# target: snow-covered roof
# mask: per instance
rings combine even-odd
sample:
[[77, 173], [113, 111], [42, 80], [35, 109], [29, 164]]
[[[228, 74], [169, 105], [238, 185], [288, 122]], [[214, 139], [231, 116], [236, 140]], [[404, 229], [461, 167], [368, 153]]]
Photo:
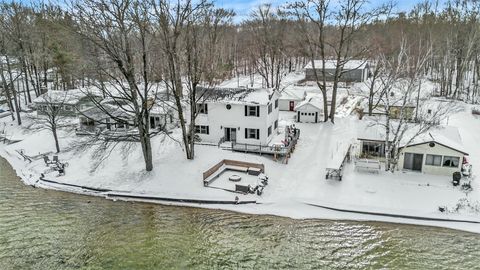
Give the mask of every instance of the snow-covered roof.
[[[463, 145], [461, 137], [457, 128], [452, 126], [438, 126], [431, 129], [427, 132], [416, 136], [412, 141], [411, 139], [415, 134], [417, 132], [416, 125], [413, 125], [409, 128], [408, 128], [399, 144], [399, 148], [409, 147], [432, 142], [437, 143], [446, 147], [468, 155], [467, 151]], [[357, 139], [367, 141], [385, 141], [385, 127], [372, 121], [360, 121], [357, 127]], [[392, 125], [392, 130], [395, 129], [395, 124]]]
[[114, 117], [126, 119], [130, 119], [134, 116], [132, 114], [125, 111], [120, 108], [120, 107], [109, 104], [102, 104], [102, 106], [100, 107], [94, 106], [81, 111], [80, 114], [85, 117], [98, 121], [105, 120], [103, 119], [109, 118], [112, 116]]
[[[344, 64], [343, 69], [344, 70], [348, 70], [363, 69], [367, 68], [367, 62], [364, 60], [349, 60]], [[337, 61], [335, 60], [325, 60], [325, 68], [328, 69], [335, 69], [336, 67]], [[323, 65], [322, 60], [314, 60], [315, 68], [318, 69], [322, 68]], [[305, 67], [305, 69], [312, 69], [312, 63], [310, 60]]]
[[298, 89], [297, 90], [289, 88], [285, 88], [280, 94], [280, 95], [279, 99], [284, 100], [304, 100], [306, 95], [306, 91]]
[[54, 103], [74, 105], [78, 103], [81, 99], [89, 96], [92, 97], [100, 97], [101, 95], [96, 91], [92, 91], [89, 89], [73, 89], [65, 91], [54, 90], [50, 90], [46, 93], [41, 95], [33, 100], [34, 103]]
[[295, 108], [295, 112], [296, 111], [308, 105], [310, 105], [318, 109], [319, 110], [323, 110], [323, 104], [320, 98], [315, 97], [311, 97], [307, 99], [298, 104]]
[[272, 97], [275, 93], [274, 89], [264, 88], [204, 88], [200, 87], [196, 90], [198, 91], [197, 95], [203, 97], [202, 100], [205, 101], [221, 102], [223, 103], [227, 102], [229, 103], [265, 105], [269, 103]]
[[435, 128], [434, 128], [428, 132], [422, 134], [418, 136], [413, 140], [409, 143], [404, 141], [400, 144], [400, 148], [409, 147], [422, 144], [433, 142], [462, 153], [468, 155], [468, 154], [462, 142], [462, 140], [457, 127], [449, 126], [440, 126]]
[[385, 127], [377, 123], [372, 121], [365, 120], [363, 121], [359, 121], [358, 125], [356, 125], [357, 127], [357, 138], [358, 140], [369, 141], [385, 141]]
[[150, 114], [153, 115], [164, 115], [171, 114], [173, 110], [176, 110], [176, 104], [172, 101], [156, 100], [155, 104], [150, 108]]

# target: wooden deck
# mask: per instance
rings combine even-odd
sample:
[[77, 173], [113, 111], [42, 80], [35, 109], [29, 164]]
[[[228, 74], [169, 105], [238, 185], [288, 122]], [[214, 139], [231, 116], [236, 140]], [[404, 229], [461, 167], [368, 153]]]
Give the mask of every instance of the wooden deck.
[[280, 159], [285, 160], [285, 163], [288, 163], [288, 159], [293, 152], [300, 136], [300, 130], [296, 128], [295, 134], [296, 135], [292, 137], [287, 146], [281, 145], [270, 145], [252, 144], [240, 143], [232, 142], [231, 149], [232, 151], [248, 153], [253, 153], [257, 154], [262, 155], [262, 154], [273, 155], [275, 160]]

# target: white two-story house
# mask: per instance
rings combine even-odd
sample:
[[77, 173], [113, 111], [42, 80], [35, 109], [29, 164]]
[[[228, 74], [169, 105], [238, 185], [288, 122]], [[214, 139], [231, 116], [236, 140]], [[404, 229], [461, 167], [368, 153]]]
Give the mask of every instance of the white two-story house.
[[213, 143], [217, 143], [225, 141], [232, 141], [238, 143], [261, 145], [268, 145], [277, 131], [278, 127], [279, 106], [278, 93], [272, 89], [234, 88], [200, 88], [197, 95], [202, 97], [197, 104], [197, 115], [195, 125], [196, 129], [196, 133], [202, 141]]

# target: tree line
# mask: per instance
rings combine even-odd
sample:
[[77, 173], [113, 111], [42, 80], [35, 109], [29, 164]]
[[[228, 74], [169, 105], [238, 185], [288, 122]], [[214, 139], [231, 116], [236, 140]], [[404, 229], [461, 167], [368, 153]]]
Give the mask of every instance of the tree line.
[[[196, 91], [198, 86], [213, 86], [224, 80], [237, 76], [251, 76], [261, 76], [264, 86], [282, 91], [281, 80], [290, 72], [301, 70], [306, 64], [318, 59], [323, 63], [315, 69], [316, 83], [324, 98], [324, 120], [335, 122], [336, 96], [346, 62], [355, 59], [367, 60], [372, 65], [371, 96], [369, 100], [369, 112], [374, 106], [375, 78], [382, 74], [388, 74], [396, 70], [407, 77], [413, 72], [417, 77], [426, 76], [439, 83], [435, 95], [477, 103], [478, 99], [478, 79], [480, 74], [479, 27], [480, 2], [473, 0], [451, 0], [441, 5], [434, 1], [421, 2], [408, 12], [394, 13], [393, 5], [372, 6], [367, 0], [306, 0], [290, 2], [276, 8], [267, 4], [255, 8], [247, 19], [237, 23], [234, 11], [216, 7], [213, 2], [184, 0], [175, 2], [160, 0], [73, 0], [66, 3], [27, 4], [20, 2], [1, 2], [0, 7], [0, 72], [1, 88], [12, 114], [12, 119], [21, 124], [20, 110], [49, 87], [58, 91], [95, 85], [105, 96], [117, 102], [122, 109], [134, 115], [147, 170], [153, 169], [151, 139], [155, 135], [149, 128], [149, 100], [157, 94], [159, 82], [165, 86], [178, 114], [185, 156], [189, 159], [194, 159], [195, 119], [197, 115], [197, 103], [205, 93]], [[409, 59], [422, 59], [422, 65], [415, 65], [415, 61], [408, 61], [400, 70], [390, 65], [403, 51], [408, 51]], [[328, 58], [336, 63], [332, 84], [326, 81], [325, 62]], [[333, 98], [327, 107], [327, 94]]]

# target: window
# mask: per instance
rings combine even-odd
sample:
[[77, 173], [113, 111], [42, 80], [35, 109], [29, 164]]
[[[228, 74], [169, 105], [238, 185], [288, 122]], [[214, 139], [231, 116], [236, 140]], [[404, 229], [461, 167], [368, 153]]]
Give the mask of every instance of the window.
[[278, 120], [275, 120], [274, 125], [274, 129], [277, 129], [278, 125]]
[[269, 115], [272, 111], [272, 106], [271, 102], [268, 106], [268, 113]]
[[384, 157], [385, 155], [385, 144], [384, 142], [364, 141], [362, 143], [362, 154], [367, 157], [371, 156], [376, 157]]
[[268, 129], [268, 135], [269, 137], [272, 133], [272, 126], [269, 126]]
[[458, 167], [459, 165], [459, 157], [445, 156], [444, 155], [443, 163], [443, 167]]
[[279, 102], [277, 98], [275, 101], [275, 108], [278, 108]]
[[195, 127], [195, 133], [202, 134], [207, 134], [208, 136], [209, 132], [209, 126], [197, 125]]
[[437, 166], [441, 166], [442, 162], [442, 156], [440, 155], [431, 155], [427, 154], [425, 163], [426, 165]]
[[81, 117], [83, 118], [80, 118], [81, 125], [86, 126], [94, 126], [95, 124], [93, 119], [85, 118]]
[[257, 129], [245, 128], [245, 138], [248, 139], [259, 139], [259, 129]]
[[200, 103], [202, 104], [197, 104], [197, 108], [196, 108], [198, 113], [201, 114], [208, 114], [208, 104], [204, 103]]
[[259, 117], [259, 113], [260, 109], [259, 106], [245, 106], [245, 116], [255, 116]]

